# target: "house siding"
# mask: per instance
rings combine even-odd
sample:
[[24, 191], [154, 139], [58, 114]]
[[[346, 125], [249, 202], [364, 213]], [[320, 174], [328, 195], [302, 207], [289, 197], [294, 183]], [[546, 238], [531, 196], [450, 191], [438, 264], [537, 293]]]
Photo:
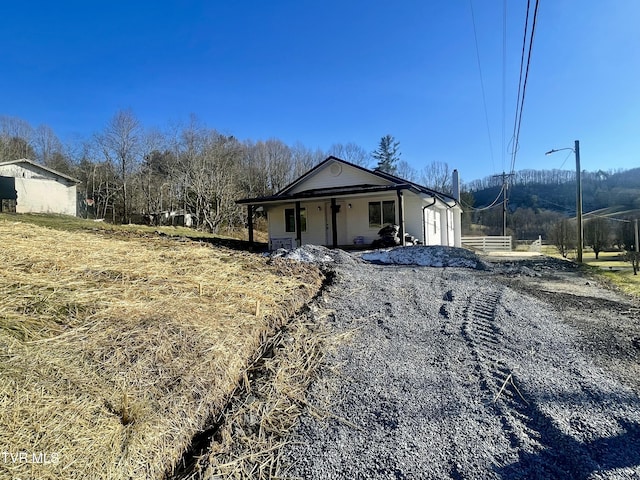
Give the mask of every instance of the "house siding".
[[[460, 206], [452, 199], [437, 195], [423, 187], [375, 172], [365, 170], [330, 156], [326, 161], [274, 196], [243, 200], [238, 202], [262, 206], [267, 215], [271, 249], [282, 247], [295, 248], [299, 243], [331, 246], [347, 246], [355, 244], [369, 245], [379, 238], [378, 233], [382, 226], [389, 223], [392, 219], [382, 218], [382, 225], [369, 226], [369, 203], [375, 202], [395, 201], [395, 224], [400, 222], [400, 194], [402, 199], [404, 232], [429, 245], [460, 245]], [[301, 232], [300, 243], [295, 232], [286, 232], [285, 209], [295, 209], [296, 201], [306, 210], [306, 231]], [[334, 216], [331, 209], [334, 203], [339, 209]], [[370, 186], [384, 188], [366, 188]]]
[[441, 213], [439, 209], [432, 206], [424, 210], [425, 228], [423, 242], [426, 245], [439, 245], [441, 241]]
[[[301, 202], [301, 208], [306, 209], [306, 231], [301, 233], [303, 244], [308, 244], [325, 245], [325, 221], [324, 202], [320, 201], [313, 202]], [[284, 243], [289, 243], [292, 247], [296, 248], [296, 232], [287, 232], [285, 222], [285, 209], [295, 209], [295, 203], [290, 203], [270, 207], [266, 210], [268, 222], [270, 243], [273, 249]]]
[[408, 193], [404, 193], [405, 233], [413, 236], [421, 241], [424, 241], [424, 227], [422, 213], [422, 209], [424, 202], [422, 198], [416, 195]]
[[[358, 237], [363, 237], [364, 243], [369, 244], [378, 238], [379, 227], [369, 227], [369, 202], [378, 202], [392, 200], [396, 202], [396, 222], [398, 218], [398, 209], [397, 196], [394, 191], [392, 194], [388, 194], [364, 197], [354, 197], [350, 199], [337, 199], [335, 204], [340, 207], [336, 217], [338, 246], [353, 245]], [[307, 231], [302, 233], [302, 243], [319, 245], [332, 246], [332, 230], [331, 203], [330, 199], [307, 202], [301, 202], [301, 208], [306, 208], [307, 220]], [[285, 238], [294, 248], [296, 245], [296, 232], [285, 232], [285, 209], [290, 208], [295, 208], [294, 202], [270, 207], [266, 209], [269, 228], [269, 237], [272, 243], [277, 245]]]
[[[353, 244], [357, 237], [363, 237], [365, 244], [369, 244], [379, 238], [378, 233], [381, 227], [369, 227], [369, 202], [395, 201], [396, 213], [396, 223], [399, 219], [398, 212], [398, 199], [395, 191], [392, 194], [379, 195], [367, 197], [356, 197], [344, 201], [348, 215], [346, 223], [347, 227], [346, 235], [349, 244]], [[347, 207], [351, 203], [351, 208]]]
[[377, 176], [348, 165], [338, 162], [329, 162], [326, 167], [319, 170], [299, 184], [293, 186], [287, 193], [294, 194], [302, 191], [346, 186], [361, 185], [388, 185], [392, 183]]

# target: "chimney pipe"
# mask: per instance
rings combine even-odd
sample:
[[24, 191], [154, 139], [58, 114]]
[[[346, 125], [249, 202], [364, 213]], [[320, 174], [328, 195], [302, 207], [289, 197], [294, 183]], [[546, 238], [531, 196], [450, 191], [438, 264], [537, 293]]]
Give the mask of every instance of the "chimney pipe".
[[453, 169], [453, 177], [452, 194], [456, 201], [460, 202], [460, 185], [459, 174], [457, 169]]

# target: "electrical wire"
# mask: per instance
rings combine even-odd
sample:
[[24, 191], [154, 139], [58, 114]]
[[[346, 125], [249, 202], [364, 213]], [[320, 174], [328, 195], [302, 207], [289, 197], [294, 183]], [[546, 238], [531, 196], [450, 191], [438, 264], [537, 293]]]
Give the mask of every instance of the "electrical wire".
[[563, 161], [558, 170], [561, 170], [564, 165], [569, 157], [573, 154], [573, 150], [572, 152], [569, 152]]
[[495, 200], [488, 206], [485, 207], [475, 208], [469, 205], [464, 204], [461, 200], [461, 204], [467, 209], [474, 211], [482, 211], [487, 210], [496, 206], [500, 200], [500, 198], [502, 195], [504, 191], [505, 184], [503, 182], [503, 185]]
[[522, 82], [523, 77], [524, 61], [527, 39], [530, 7], [530, 0], [527, 0], [525, 23], [524, 29], [522, 51], [521, 53], [520, 68], [518, 86], [514, 126], [511, 141], [511, 153], [512, 159], [511, 166], [514, 162], [513, 159], [518, 148], [516, 137], [517, 120], [519, 115], [520, 109], [519, 110], [521, 92], [523, 81]]
[[[529, 37], [529, 41], [527, 42], [528, 27], [529, 23], [530, 0], [527, 0], [527, 14], [526, 14], [520, 70], [520, 74], [513, 133], [512, 144], [511, 173], [515, 172], [516, 155], [519, 148], [519, 138], [522, 121], [522, 116], [530, 66], [532, 50], [539, 7], [539, 0], [536, 0], [533, 16], [531, 30]], [[528, 44], [528, 50], [526, 68], [524, 69], [524, 62], [525, 53]], [[523, 78], [523, 68], [525, 73]]]
[[507, 52], [507, 0], [503, 0], [503, 16], [502, 61], [502, 146], [501, 144], [502, 159], [501, 170], [505, 170], [506, 139], [506, 74]]
[[[476, 26], [475, 17], [473, 6], [473, 0], [469, 0], [474, 34], [475, 45], [477, 61], [480, 79], [482, 94], [484, 111], [488, 137], [489, 143], [490, 154], [493, 167], [495, 171], [494, 155], [488, 113], [483, 77], [479, 50]], [[503, 161], [504, 164], [504, 158]]]
[[[527, 59], [527, 63], [522, 91], [521, 103], [516, 136], [516, 149], [519, 144], [519, 138], [522, 120], [522, 115], [524, 104], [531, 60], [531, 57], [535, 32], [539, 4], [539, 0], [536, 0], [530, 37], [528, 54]], [[514, 154], [511, 167], [511, 171], [513, 174], [515, 167], [515, 154]]]
[[[593, 212], [597, 212], [599, 210], [593, 210], [595, 211], [583, 213], [583, 219], [588, 216], [590, 218], [602, 218], [608, 220], [615, 221], [623, 223], [632, 223], [632, 221], [631, 220], [615, 218], [616, 217], [611, 217], [604, 215], [599, 215]], [[616, 212], [615, 214], [620, 214]]]

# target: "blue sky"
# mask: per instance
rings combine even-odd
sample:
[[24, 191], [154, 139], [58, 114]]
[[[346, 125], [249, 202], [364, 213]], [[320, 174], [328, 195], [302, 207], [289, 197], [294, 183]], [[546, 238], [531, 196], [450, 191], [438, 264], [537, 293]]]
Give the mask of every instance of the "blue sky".
[[[102, 129], [117, 110], [131, 108], [145, 126], [163, 129], [195, 115], [208, 126], [243, 140], [279, 139], [290, 145], [299, 142], [310, 148], [328, 149], [333, 143], [354, 142], [372, 152], [383, 135], [392, 134], [400, 143], [401, 158], [417, 169], [433, 161], [446, 162], [468, 181], [511, 169], [508, 150], [513, 129], [526, 8], [526, 0], [507, 0], [506, 64], [503, 60], [503, 0], [399, 0], [395, 2], [373, 0], [167, 1], [59, 1], [5, 2], [0, 20], [0, 99], [0, 115], [19, 117], [34, 125], [47, 124], [64, 140], [87, 138]], [[581, 140], [582, 167], [589, 171], [640, 167], [640, 3], [636, 0], [541, 0], [538, 16], [515, 169], [575, 168], [565, 152], [543, 156], [551, 148], [572, 147], [575, 139]], [[475, 13], [478, 47], [487, 103], [488, 131], [483, 102], [470, 5]]]

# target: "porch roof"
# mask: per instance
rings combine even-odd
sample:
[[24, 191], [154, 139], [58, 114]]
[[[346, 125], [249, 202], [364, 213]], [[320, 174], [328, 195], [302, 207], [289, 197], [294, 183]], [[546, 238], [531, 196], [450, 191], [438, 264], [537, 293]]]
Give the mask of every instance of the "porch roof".
[[256, 205], [260, 204], [290, 202], [290, 201], [316, 199], [349, 196], [403, 190], [410, 190], [416, 193], [421, 193], [410, 184], [397, 184], [393, 185], [355, 185], [343, 187], [334, 187], [308, 190], [299, 192], [292, 194], [278, 194], [260, 197], [243, 199], [237, 201], [238, 204], [251, 204]]
[[335, 198], [351, 196], [364, 196], [371, 194], [404, 190], [409, 191], [417, 195], [432, 197], [449, 206], [453, 206], [459, 203], [451, 197], [412, 183], [405, 183], [401, 184], [397, 183], [392, 185], [356, 185], [306, 190], [292, 194], [276, 194], [269, 196], [242, 199], [236, 201], [237, 204], [252, 205], [258, 205], [288, 203], [294, 201]]

